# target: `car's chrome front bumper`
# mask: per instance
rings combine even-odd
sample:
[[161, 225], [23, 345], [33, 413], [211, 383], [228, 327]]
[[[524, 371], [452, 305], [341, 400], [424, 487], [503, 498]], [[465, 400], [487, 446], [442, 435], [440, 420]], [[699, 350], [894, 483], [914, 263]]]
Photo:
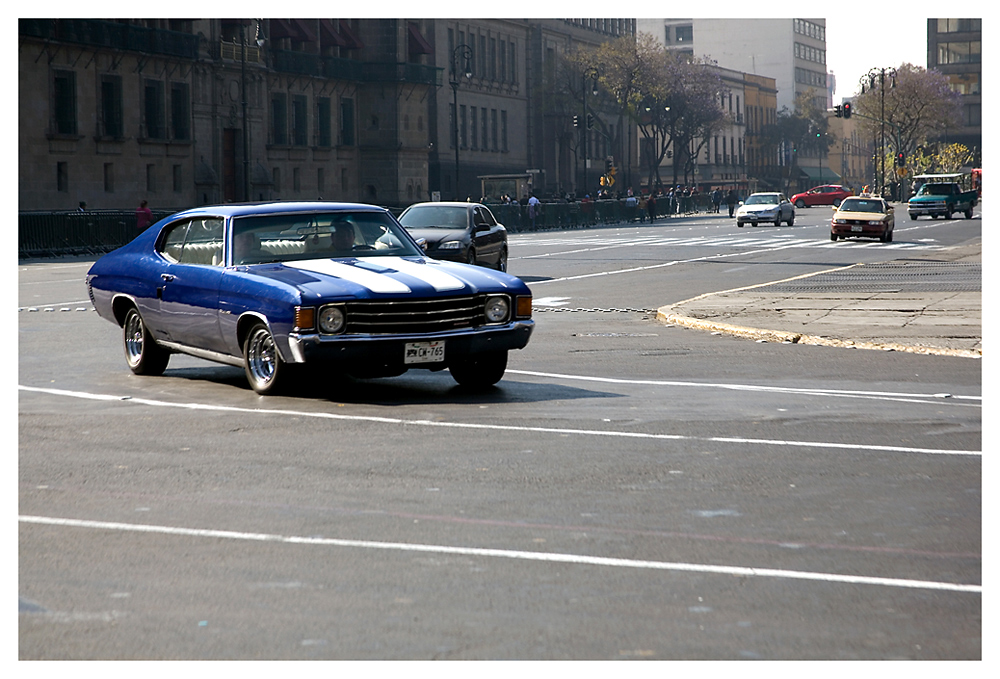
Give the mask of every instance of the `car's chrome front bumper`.
[[[534, 328], [534, 320], [526, 319], [504, 324], [437, 333], [378, 335], [332, 335], [292, 333], [288, 335], [289, 354], [284, 360], [293, 363], [325, 362], [349, 364], [374, 360], [380, 363], [403, 364], [405, 345], [409, 343], [439, 341], [446, 341], [445, 363], [451, 359], [480, 353], [525, 348]], [[410, 367], [431, 367], [416, 365]]]

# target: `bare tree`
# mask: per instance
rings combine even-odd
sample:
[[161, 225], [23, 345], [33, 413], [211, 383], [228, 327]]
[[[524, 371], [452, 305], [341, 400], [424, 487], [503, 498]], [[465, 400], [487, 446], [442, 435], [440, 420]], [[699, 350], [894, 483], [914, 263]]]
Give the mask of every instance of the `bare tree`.
[[883, 84], [885, 119], [887, 126], [887, 140], [891, 140], [895, 149], [909, 155], [929, 138], [936, 137], [948, 128], [960, 125], [960, 95], [951, 89], [946, 76], [935, 70], [928, 70], [905, 62], [895, 70], [895, 77], [878, 78], [865, 82], [865, 92], [854, 97], [854, 110], [863, 117], [867, 135], [873, 136], [881, 123]]

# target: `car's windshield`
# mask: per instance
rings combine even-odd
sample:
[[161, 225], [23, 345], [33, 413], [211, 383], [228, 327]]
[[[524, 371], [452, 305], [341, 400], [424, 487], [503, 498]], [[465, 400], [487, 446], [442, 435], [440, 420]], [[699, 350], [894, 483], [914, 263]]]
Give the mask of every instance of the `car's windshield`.
[[469, 226], [468, 209], [461, 206], [413, 206], [406, 210], [399, 218], [400, 223], [407, 228], [428, 228], [465, 229]]
[[920, 191], [921, 194], [928, 195], [948, 195], [952, 193], [952, 185], [948, 184], [925, 184]]
[[882, 213], [886, 212], [885, 204], [882, 200], [866, 199], [845, 199], [840, 206], [840, 211], [851, 212]]
[[748, 205], [763, 204], [779, 204], [779, 199], [778, 194], [756, 194], [750, 196], [744, 203]]
[[419, 256], [424, 254], [390, 216], [382, 212], [337, 211], [333, 212], [296, 213], [239, 217], [233, 219], [232, 260], [233, 265], [333, 257], [408, 256]]

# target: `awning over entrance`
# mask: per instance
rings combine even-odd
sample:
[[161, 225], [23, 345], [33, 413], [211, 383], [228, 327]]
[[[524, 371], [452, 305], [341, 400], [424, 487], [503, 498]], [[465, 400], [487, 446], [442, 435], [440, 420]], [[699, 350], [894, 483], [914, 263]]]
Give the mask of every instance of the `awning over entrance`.
[[841, 176], [828, 168], [808, 167], [799, 166], [798, 169], [804, 176], [817, 185], [832, 184], [839, 184], [841, 180]]

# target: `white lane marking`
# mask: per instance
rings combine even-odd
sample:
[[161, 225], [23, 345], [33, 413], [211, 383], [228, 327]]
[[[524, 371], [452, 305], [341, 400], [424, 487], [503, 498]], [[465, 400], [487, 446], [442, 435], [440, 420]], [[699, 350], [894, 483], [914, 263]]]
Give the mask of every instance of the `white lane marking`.
[[380, 266], [396, 270], [404, 274], [417, 278], [430, 285], [437, 291], [445, 291], [460, 290], [466, 287], [464, 282], [439, 268], [441, 265], [430, 260], [421, 263], [410, 261], [397, 257], [380, 257], [376, 263]]
[[740, 437], [703, 437], [683, 435], [630, 432], [508, 425], [467, 423], [352, 415], [280, 409], [249, 408], [201, 403], [177, 403], [127, 396], [111, 395], [18, 385], [19, 390], [75, 398], [104, 401], [121, 401], [127, 404], [138, 404], [159, 407], [269, 415], [280, 415], [349, 421], [359, 421], [412, 426], [540, 433], [654, 440], [689, 441], [830, 449], [965, 456], [982, 456], [981, 451], [970, 451], [824, 442], [755, 439]]
[[362, 286], [374, 292], [381, 293], [407, 293], [411, 292], [410, 288], [401, 282], [389, 276], [327, 259], [314, 259], [285, 262], [285, 266], [332, 276], [343, 279]]
[[554, 307], [563, 306], [568, 303], [571, 298], [569, 297], [546, 297], [542, 298], [536, 299], [531, 303], [535, 306], [552, 306]]
[[[690, 382], [661, 380], [642, 380], [561, 374], [508, 369], [506, 373], [561, 379], [599, 382], [603, 383], [682, 387], [695, 387], [721, 389], [740, 391], [754, 391], [810, 395], [861, 398], [931, 404], [937, 406], [948, 403], [951, 399], [982, 401], [982, 396], [947, 395], [947, 399], [940, 394], [925, 394], [898, 392], [876, 392], [819, 388], [800, 388], [739, 384]], [[967, 405], [971, 407], [981, 407], [981, 403], [977, 404], [959, 404], [952, 405]]]
[[29, 306], [38, 307], [49, 307], [66, 306], [82, 304], [90, 304], [92, 303], [90, 299], [86, 299], [84, 300], [66, 302], [48, 303], [46, 304], [33, 302]]
[[500, 558], [609, 567], [691, 572], [722, 575], [805, 580], [834, 583], [872, 585], [887, 587], [951, 591], [982, 594], [982, 585], [929, 581], [764, 568], [654, 561], [590, 556], [574, 554], [481, 548], [460, 547], [441, 545], [295, 536], [273, 534], [187, 528], [169, 526], [83, 520], [25, 515], [19, 515], [19, 522], [34, 524], [185, 536], [206, 538], [354, 548]]

